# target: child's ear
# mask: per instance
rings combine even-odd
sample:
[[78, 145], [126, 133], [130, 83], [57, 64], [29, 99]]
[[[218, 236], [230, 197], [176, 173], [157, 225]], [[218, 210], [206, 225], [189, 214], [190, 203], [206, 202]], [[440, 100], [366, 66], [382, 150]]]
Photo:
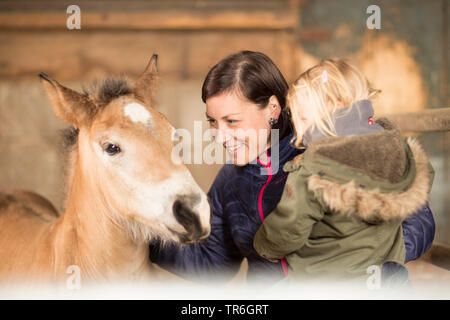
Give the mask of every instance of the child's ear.
[[56, 81], [52, 79], [44, 73], [40, 73], [39, 76], [46, 92], [51, 102], [56, 115], [65, 122], [77, 128], [81, 127], [84, 125], [88, 125], [92, 118], [96, 110], [95, 104], [88, 99], [88, 98], [77, 92], [61, 85]]
[[331, 100], [328, 96], [326, 101], [328, 102], [329, 106], [334, 106], [336, 110], [342, 109], [342, 108], [346, 107], [345, 103], [340, 99], [336, 99], [335, 101]]

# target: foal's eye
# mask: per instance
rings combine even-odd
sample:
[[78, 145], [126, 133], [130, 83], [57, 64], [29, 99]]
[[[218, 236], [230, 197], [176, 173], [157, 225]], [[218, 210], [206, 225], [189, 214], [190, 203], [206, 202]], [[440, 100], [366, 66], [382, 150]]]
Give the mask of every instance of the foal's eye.
[[119, 153], [121, 150], [119, 146], [112, 144], [108, 144], [106, 147], [105, 151], [110, 155], [112, 156]]

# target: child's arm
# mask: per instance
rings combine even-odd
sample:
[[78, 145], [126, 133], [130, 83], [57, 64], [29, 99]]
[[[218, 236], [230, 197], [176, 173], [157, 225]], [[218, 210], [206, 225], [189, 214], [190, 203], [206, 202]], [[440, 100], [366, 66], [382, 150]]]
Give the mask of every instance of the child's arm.
[[290, 173], [281, 199], [275, 210], [269, 214], [257, 232], [254, 239], [254, 247], [259, 255], [267, 259], [278, 259], [301, 248], [306, 242], [315, 223], [323, 218], [323, 211], [321, 205], [317, 202], [312, 193], [307, 188], [307, 176], [300, 170]]

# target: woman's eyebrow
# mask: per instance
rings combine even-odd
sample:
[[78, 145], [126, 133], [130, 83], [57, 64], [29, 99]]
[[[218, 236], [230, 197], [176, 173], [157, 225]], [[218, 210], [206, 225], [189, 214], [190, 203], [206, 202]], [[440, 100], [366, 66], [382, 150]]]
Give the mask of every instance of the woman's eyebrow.
[[[238, 115], [241, 113], [231, 113], [233, 114], [229, 114], [222, 117], [222, 119], [228, 118], [228, 117], [236, 115]], [[206, 113], [205, 112], [206, 117], [210, 119], [214, 119], [214, 118], [210, 116]]]
[[221, 118], [224, 119], [230, 117], [231, 116], [238, 115], [241, 113], [231, 113], [233, 114], [229, 114]]

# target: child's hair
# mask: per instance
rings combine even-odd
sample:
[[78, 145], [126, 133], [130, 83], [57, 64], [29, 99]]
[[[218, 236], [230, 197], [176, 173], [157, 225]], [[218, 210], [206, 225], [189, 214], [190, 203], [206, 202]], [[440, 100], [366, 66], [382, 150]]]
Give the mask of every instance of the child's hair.
[[363, 74], [354, 66], [342, 59], [325, 59], [315, 66], [302, 73], [296, 81], [289, 88], [287, 99], [287, 104], [290, 111], [295, 129], [295, 146], [300, 147], [303, 136], [307, 129], [303, 123], [303, 112], [304, 108], [308, 108], [312, 117], [312, 126], [316, 127], [324, 134], [332, 136], [336, 136], [335, 130], [332, 119], [332, 114], [337, 110], [344, 107], [352, 105], [356, 101], [372, 98], [381, 91], [372, 88], [369, 82]]

